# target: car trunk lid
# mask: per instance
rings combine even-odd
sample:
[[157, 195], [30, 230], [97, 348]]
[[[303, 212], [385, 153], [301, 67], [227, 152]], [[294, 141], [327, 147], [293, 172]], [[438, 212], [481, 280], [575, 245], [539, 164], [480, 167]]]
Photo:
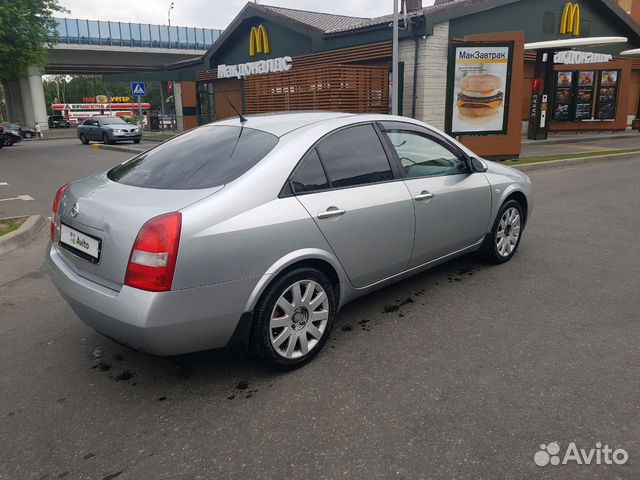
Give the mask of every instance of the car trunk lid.
[[56, 239], [57, 245], [68, 265], [79, 275], [113, 290], [119, 290], [123, 284], [132, 247], [140, 228], [150, 219], [162, 214], [179, 210], [222, 189], [223, 186], [197, 190], [165, 190], [135, 187], [111, 181], [103, 174], [73, 183], [66, 191], [60, 203], [57, 228], [59, 233]]

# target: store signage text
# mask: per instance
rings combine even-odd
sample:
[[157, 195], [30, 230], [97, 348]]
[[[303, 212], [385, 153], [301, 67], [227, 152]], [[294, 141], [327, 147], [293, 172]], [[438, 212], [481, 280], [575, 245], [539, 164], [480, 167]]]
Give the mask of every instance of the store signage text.
[[292, 67], [292, 57], [288, 56], [278, 58], [244, 63], [236, 65], [218, 65], [217, 70], [217, 75], [219, 79], [228, 78], [243, 78], [251, 75], [282, 72], [289, 71]]
[[[83, 103], [109, 103], [109, 97], [100, 95], [96, 97], [83, 97]], [[114, 96], [110, 98], [110, 103], [126, 103], [130, 102], [130, 97], [126, 96]]]
[[591, 52], [571, 51], [563, 51], [559, 52], [556, 52], [554, 56], [554, 64], [577, 64], [600, 63], [605, 63], [613, 60], [613, 56], [609, 54], [604, 54]]
[[471, 51], [459, 50], [458, 55], [458, 60], [499, 60], [506, 61], [508, 58], [507, 52], [482, 52], [478, 50], [474, 52]]
[[580, 8], [579, 4], [570, 1], [565, 4], [561, 21], [561, 26], [560, 33], [565, 34], [569, 33], [576, 37], [580, 35], [581, 20], [580, 16]]

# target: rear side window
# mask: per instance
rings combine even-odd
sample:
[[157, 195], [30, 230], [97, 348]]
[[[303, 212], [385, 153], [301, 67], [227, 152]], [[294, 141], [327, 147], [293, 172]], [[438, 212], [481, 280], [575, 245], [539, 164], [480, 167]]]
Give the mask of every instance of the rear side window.
[[300, 167], [296, 170], [291, 179], [291, 183], [294, 193], [298, 194], [328, 189], [329, 185], [327, 178], [317, 153], [314, 149], [308, 153], [301, 163]]
[[393, 174], [387, 157], [380, 141], [372, 125], [361, 125], [340, 130], [320, 142], [316, 148], [328, 175], [332, 188], [345, 187], [393, 180]]
[[110, 170], [107, 175], [111, 180], [128, 185], [146, 188], [183, 190], [209, 188], [226, 184], [238, 178], [263, 159], [277, 144], [279, 138], [268, 133], [248, 128], [211, 125], [196, 129], [181, 135]]

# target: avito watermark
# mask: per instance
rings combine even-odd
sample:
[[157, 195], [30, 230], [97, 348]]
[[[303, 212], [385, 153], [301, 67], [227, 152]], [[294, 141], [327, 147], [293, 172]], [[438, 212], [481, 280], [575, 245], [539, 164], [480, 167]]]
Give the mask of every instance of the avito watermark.
[[549, 465], [557, 466], [570, 464], [583, 465], [623, 465], [628, 462], [629, 456], [626, 450], [619, 448], [614, 450], [607, 445], [600, 442], [596, 442], [595, 447], [590, 449], [578, 448], [574, 442], [570, 442], [562, 455], [559, 442], [552, 442], [548, 444], [541, 444], [540, 449], [534, 456], [534, 460], [535, 464], [541, 467]]

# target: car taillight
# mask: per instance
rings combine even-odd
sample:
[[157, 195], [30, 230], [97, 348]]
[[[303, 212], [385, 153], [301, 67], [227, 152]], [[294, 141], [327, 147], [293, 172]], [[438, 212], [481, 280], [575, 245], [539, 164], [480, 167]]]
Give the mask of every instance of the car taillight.
[[59, 188], [54, 199], [52, 209], [52, 213], [50, 229], [50, 234], [51, 242], [55, 242], [55, 232], [56, 218], [57, 218], [60, 205], [62, 198], [67, 190], [71, 184], [69, 183]]
[[130, 257], [125, 278], [125, 284], [132, 287], [149, 291], [159, 292], [171, 290], [180, 239], [182, 218], [180, 211], [153, 218], [143, 225], [134, 243]]

